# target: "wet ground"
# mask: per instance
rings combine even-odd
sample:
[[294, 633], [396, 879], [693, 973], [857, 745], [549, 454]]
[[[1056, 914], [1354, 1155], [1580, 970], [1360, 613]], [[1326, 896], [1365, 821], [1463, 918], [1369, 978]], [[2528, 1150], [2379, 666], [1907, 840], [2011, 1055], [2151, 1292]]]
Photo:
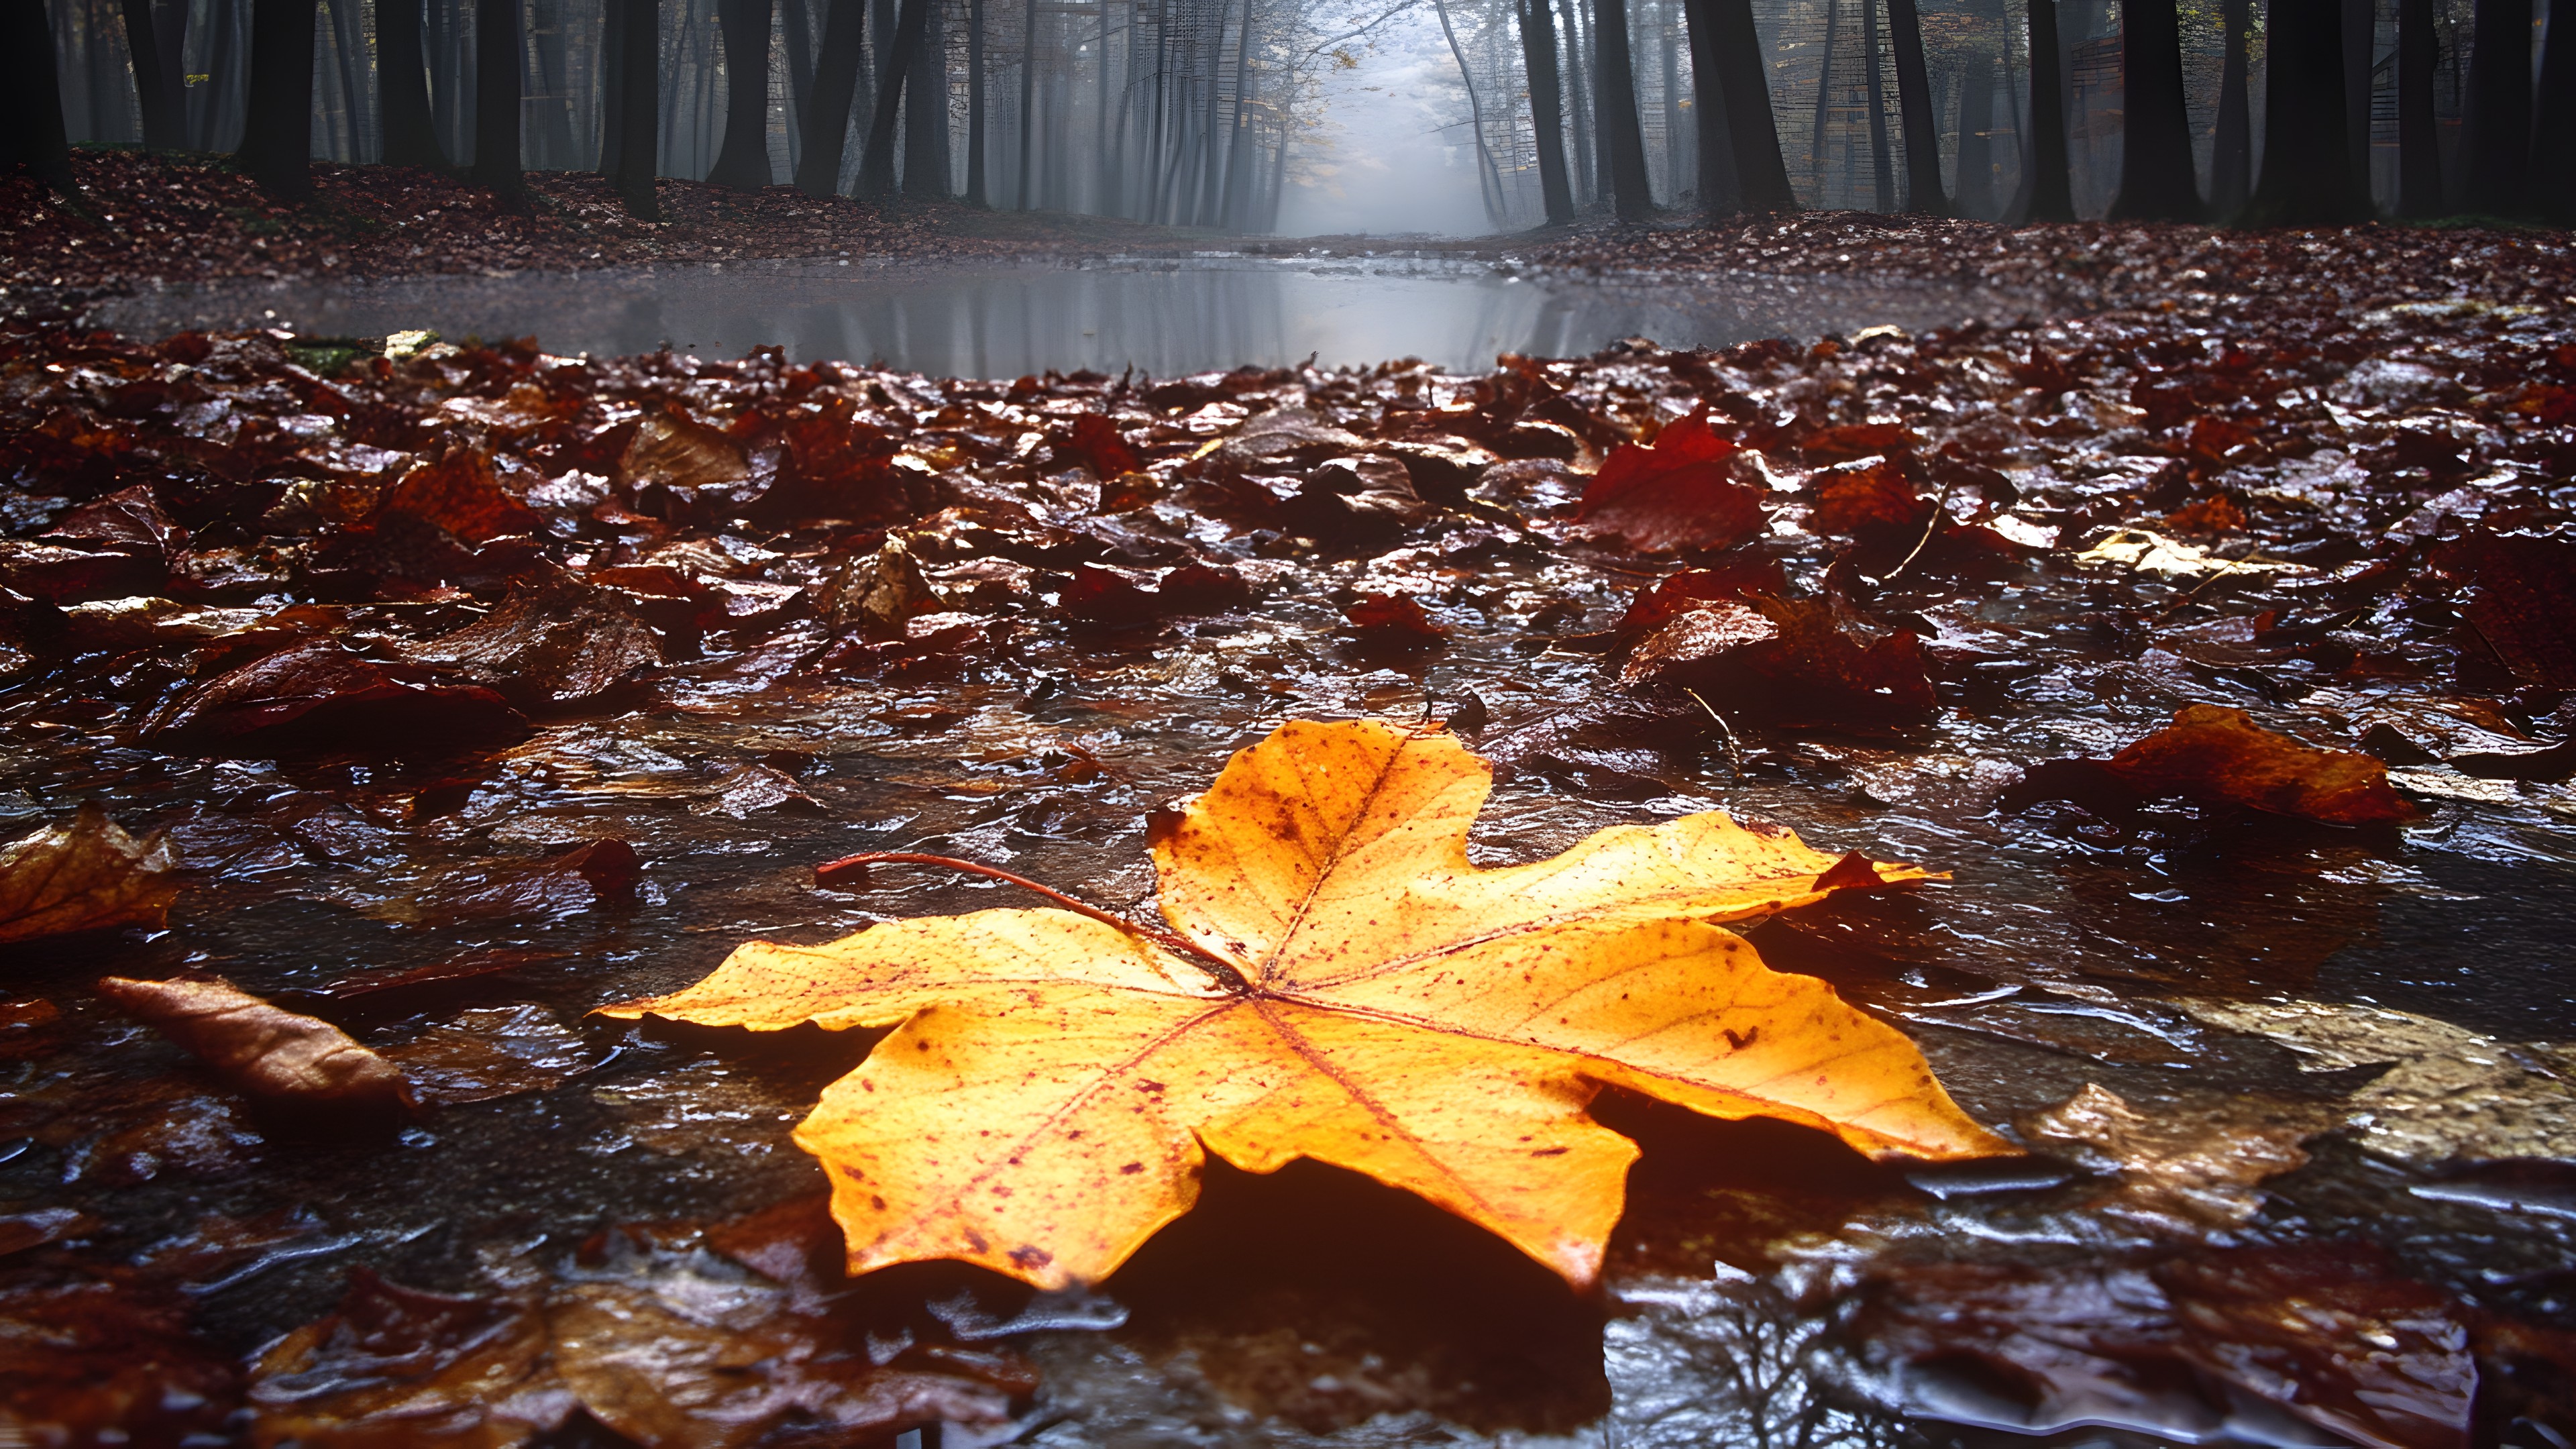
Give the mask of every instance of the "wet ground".
[[[678, 571], [689, 587], [621, 574], [664, 636], [661, 662], [495, 751], [184, 751], [142, 723], [238, 658], [182, 633], [49, 650], [12, 644], [0, 808], [23, 831], [94, 799], [131, 830], [166, 829], [189, 875], [168, 929], [8, 947], [6, 1211], [87, 1214], [43, 1252], [119, 1265], [230, 1237], [180, 1289], [191, 1343], [236, 1358], [330, 1309], [355, 1267], [449, 1294], [596, 1278], [605, 1229], [743, 1219], [820, 1189], [786, 1131], [867, 1040], [609, 1024], [591, 1007], [694, 982], [746, 938], [822, 942], [883, 919], [1025, 903], [1003, 885], [885, 869], [862, 891], [818, 888], [814, 865], [861, 849], [928, 851], [1002, 865], [1116, 910], [1151, 910], [1145, 814], [1204, 787], [1226, 755], [1287, 718], [1439, 718], [1506, 767], [1475, 841], [1487, 863], [1547, 856], [1604, 826], [1718, 807], [1949, 877], [1918, 891], [1785, 915], [1750, 933], [1771, 965], [1820, 975], [1915, 1038], [1967, 1112], [2041, 1151], [2024, 1164], [1908, 1172], [1776, 1123], [1719, 1124], [1616, 1096], [1598, 1113], [1646, 1145], [1600, 1295], [1585, 1298], [1477, 1229], [1350, 1175], [1302, 1163], [1267, 1179], [1215, 1167], [1202, 1204], [1093, 1294], [1046, 1298], [964, 1269], [900, 1268], [867, 1290], [915, 1333], [1019, 1352], [1041, 1376], [1003, 1425], [948, 1429], [945, 1445], [1758, 1445], [2563, 1444], [2576, 1317], [2575, 1055], [2576, 790], [2462, 767], [2423, 717], [2476, 695], [2492, 751], [2563, 738], [2565, 686], [2463, 661], [2430, 558], [2481, 528], [2563, 539], [2569, 496], [2553, 419], [2504, 397], [2521, 358], [2572, 357], [2562, 314], [2461, 306], [2370, 322], [2332, 302], [2283, 343], [2216, 309], [2042, 329], [1849, 339], [1855, 321], [1922, 330], [1983, 315], [1957, 299], [1841, 289], [1786, 333], [1843, 333], [1842, 349], [1616, 354], [1511, 381], [1412, 369], [1203, 378], [1156, 395], [1077, 377], [1022, 391], [828, 369], [810, 396], [847, 395], [889, 437], [900, 516], [699, 501], [635, 454], [633, 399], [663, 395], [713, 426], [805, 397], [778, 361], [728, 371], [682, 358], [616, 377], [488, 354], [416, 358], [336, 420], [258, 350], [187, 365], [266, 381], [313, 435], [238, 466], [190, 444], [185, 399], [113, 401], [174, 360], [19, 340], [17, 537], [41, 535], [73, 500], [157, 477], [207, 553], [366, 526], [392, 466], [357, 450], [488, 449], [558, 565]], [[906, 330], [954, 299], [927, 287], [845, 303], [800, 269], [788, 361], [888, 351], [926, 369], [1140, 361], [1150, 371], [1302, 359], [1348, 287], [1397, 309], [1336, 356], [1576, 350], [1689, 319], [1559, 281], [1327, 275], [1309, 262], [959, 280], [1004, 316], [1023, 287], [1039, 338]], [[1938, 704], [1920, 720], [1792, 719], [1623, 684], [1621, 618], [1659, 576], [1751, 552], [1780, 559], [1790, 595], [1839, 601], [1924, 642]], [[381, 1141], [280, 1135], [85, 982], [213, 971], [435, 1074], [458, 1035], [506, 1041], [509, 1093], [437, 1108]], [[2383, 723], [2413, 822], [2352, 829], [2173, 798], [2130, 810], [2006, 796], [2036, 765], [2108, 755], [2203, 702], [2346, 751]], [[1744, 398], [1733, 477], [1767, 489], [1763, 532], [1728, 553], [1646, 554], [1571, 526], [1574, 499], [1615, 439], [1669, 423], [1699, 398]], [[329, 578], [310, 553], [269, 573], [178, 564], [166, 591], [264, 618], [318, 599], [307, 624], [383, 660], [487, 615], [502, 586], [376, 559]], [[302, 297], [281, 310], [308, 330], [380, 335], [442, 306], [502, 306], [551, 353], [624, 350], [675, 325], [731, 350], [773, 277], [732, 269], [656, 315], [550, 326], [598, 296], [529, 277], [459, 302], [434, 283]], [[830, 616], [831, 577], [901, 532], [968, 638], [877, 640]], [[1436, 414], [1447, 450], [1485, 449], [1447, 499], [1297, 511], [1332, 457], [1387, 457]], [[1233, 569], [1255, 602], [1080, 616], [1066, 590], [1084, 565], [1163, 571], [1190, 561]], [[1893, 451], [1936, 511], [1897, 535], [1824, 528], [1820, 478]], [[2215, 495], [2247, 511], [2163, 574], [2083, 550]], [[2248, 431], [2214, 438], [2132, 389], [2156, 355], [2166, 384], [2268, 345], [2269, 380], [2194, 405]], [[642, 861], [632, 893], [490, 894], [553, 852], [611, 837]], [[1351, 432], [1230, 476], [1216, 444], [1285, 407]], [[135, 420], [154, 457], [37, 449], [34, 419], [82, 412]], [[1758, 336], [1779, 311], [1702, 298], [1673, 346]], [[1345, 609], [1369, 594], [1417, 599], [1444, 637], [1356, 629]], [[1173, 317], [1211, 312], [1247, 330], [1151, 361]], [[2004, 520], [2048, 541], [1969, 559], [1945, 530]], [[1121, 471], [1065, 427], [1105, 409], [1143, 455]], [[205, 501], [280, 475], [313, 484], [249, 510]], [[578, 1413], [546, 1442], [616, 1442]], [[746, 1270], [702, 1251], [687, 1270], [735, 1283]]]

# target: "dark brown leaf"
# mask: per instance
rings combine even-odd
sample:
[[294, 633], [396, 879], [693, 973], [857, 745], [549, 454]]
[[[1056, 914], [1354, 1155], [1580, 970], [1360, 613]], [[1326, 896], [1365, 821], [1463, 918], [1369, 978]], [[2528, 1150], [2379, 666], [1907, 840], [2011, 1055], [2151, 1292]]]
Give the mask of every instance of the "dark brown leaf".
[[204, 1061], [227, 1082], [262, 1103], [306, 1117], [363, 1119], [393, 1115], [407, 1102], [407, 1089], [397, 1069], [329, 1023], [283, 1010], [214, 977], [151, 982], [109, 976], [97, 982], [98, 990], [129, 1014], [152, 1025]]
[[99, 805], [86, 801], [69, 824], [45, 827], [0, 849], [0, 943], [124, 925], [162, 926], [177, 889], [174, 853], [159, 831], [139, 842], [111, 821]]

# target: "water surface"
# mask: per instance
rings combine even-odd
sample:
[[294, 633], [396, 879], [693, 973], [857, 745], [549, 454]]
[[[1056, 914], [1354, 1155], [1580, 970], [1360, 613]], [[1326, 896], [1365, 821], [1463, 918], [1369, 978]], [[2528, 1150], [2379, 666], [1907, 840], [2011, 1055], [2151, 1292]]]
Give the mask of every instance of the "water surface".
[[190, 328], [288, 327], [307, 335], [376, 336], [423, 327], [450, 339], [535, 336], [549, 352], [622, 355], [668, 348], [718, 358], [781, 345], [792, 359], [876, 362], [937, 376], [1014, 377], [1051, 369], [1174, 375], [1240, 366], [1359, 365], [1412, 356], [1463, 372], [1487, 369], [1499, 353], [1581, 356], [1633, 335], [1675, 347], [1716, 347], [1774, 335], [1803, 339], [1888, 324], [1912, 330], [2019, 312], [2011, 298], [1962, 288], [1841, 278], [1791, 279], [1746, 273], [1699, 285], [1535, 274], [1507, 265], [1401, 256], [1257, 258], [1230, 255], [947, 268], [837, 260], [362, 280], [330, 278], [172, 288], [101, 302], [91, 322], [155, 338]]

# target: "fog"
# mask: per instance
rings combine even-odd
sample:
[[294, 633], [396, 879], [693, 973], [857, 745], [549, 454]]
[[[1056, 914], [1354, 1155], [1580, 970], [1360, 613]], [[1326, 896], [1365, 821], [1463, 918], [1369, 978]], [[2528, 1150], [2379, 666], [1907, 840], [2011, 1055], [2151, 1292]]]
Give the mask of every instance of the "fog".
[[1466, 107], [1456, 68], [1431, 10], [1424, 5], [1400, 17], [1379, 31], [1373, 48], [1351, 47], [1359, 66], [1328, 71], [1322, 86], [1317, 126], [1300, 141], [1281, 203], [1278, 231], [1287, 236], [1420, 234], [1475, 235], [1492, 231], [1478, 189]]

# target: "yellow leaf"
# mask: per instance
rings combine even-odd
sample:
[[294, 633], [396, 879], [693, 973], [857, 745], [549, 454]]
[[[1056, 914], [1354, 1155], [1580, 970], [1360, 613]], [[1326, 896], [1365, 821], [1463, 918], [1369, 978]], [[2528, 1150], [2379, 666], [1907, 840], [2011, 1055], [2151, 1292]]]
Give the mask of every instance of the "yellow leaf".
[[603, 1010], [765, 1030], [900, 1025], [859, 1068], [827, 1089], [795, 1139], [826, 1164], [854, 1272], [928, 1258], [964, 1259], [1048, 1288], [1101, 1279], [1194, 1201], [1205, 1151], [1259, 1173], [1307, 1156], [1418, 1194], [1494, 1231], [1580, 1287], [1594, 1280], [1637, 1148], [1585, 1113], [1603, 1085], [1619, 1085], [1720, 1117], [1769, 1116], [1828, 1130], [1870, 1155], [1952, 1158], [2013, 1150], [1961, 1114], [1904, 1036], [1843, 1004], [1823, 981], [1770, 971], [1744, 941], [1719, 925], [1926, 873], [1814, 852], [1785, 831], [1741, 827], [1718, 812], [1601, 832], [1552, 861], [1486, 871], [1468, 862], [1464, 842], [1490, 786], [1490, 767], [1447, 736], [1368, 723], [1291, 723], [1233, 758], [1211, 789], [1152, 840], [1170, 938], [1061, 910], [1007, 910], [889, 923], [819, 948], [751, 942], [690, 989]]

